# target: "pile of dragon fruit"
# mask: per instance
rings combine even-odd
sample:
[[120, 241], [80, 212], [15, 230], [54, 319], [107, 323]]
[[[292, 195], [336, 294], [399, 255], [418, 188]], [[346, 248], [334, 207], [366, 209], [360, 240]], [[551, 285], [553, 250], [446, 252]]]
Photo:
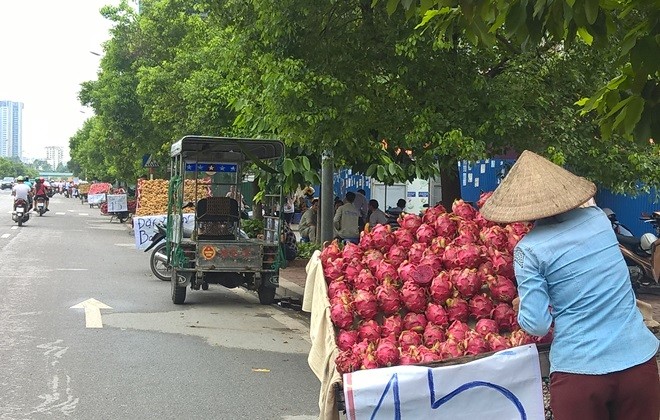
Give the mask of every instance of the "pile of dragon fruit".
[[[511, 302], [517, 296], [512, 257], [513, 248], [532, 226], [524, 223], [498, 224], [485, 220], [474, 206], [461, 200], [455, 200], [450, 213], [441, 205], [430, 208], [422, 216], [403, 213], [398, 220], [400, 227], [394, 230], [388, 225], [380, 225], [362, 232], [359, 245], [348, 243], [342, 248], [336, 240], [323, 249], [320, 257], [328, 287], [332, 321], [336, 329], [336, 344], [340, 350], [335, 363], [340, 373], [388, 366], [430, 363], [456, 357], [494, 351], [529, 343], [551, 341], [551, 333], [543, 338], [530, 336], [519, 328]], [[486, 192], [476, 204], [480, 207], [491, 194]]]

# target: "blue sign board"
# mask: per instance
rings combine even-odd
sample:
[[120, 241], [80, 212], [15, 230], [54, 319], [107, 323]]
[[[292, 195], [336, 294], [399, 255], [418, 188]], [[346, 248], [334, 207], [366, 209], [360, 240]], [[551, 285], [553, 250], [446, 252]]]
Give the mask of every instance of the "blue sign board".
[[416, 192], [409, 191], [408, 193], [407, 191], [407, 197], [416, 197]]
[[186, 163], [186, 171], [189, 172], [229, 172], [227, 173], [237, 172], [237, 165], [229, 163]]
[[428, 198], [429, 196], [429, 192], [420, 191], [419, 193], [419, 197], [424, 197]]

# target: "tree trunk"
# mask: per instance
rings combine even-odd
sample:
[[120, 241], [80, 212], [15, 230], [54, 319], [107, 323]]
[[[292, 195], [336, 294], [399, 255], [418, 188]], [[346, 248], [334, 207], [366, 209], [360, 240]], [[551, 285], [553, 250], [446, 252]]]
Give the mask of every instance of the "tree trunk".
[[454, 200], [461, 198], [460, 181], [458, 170], [458, 165], [454, 163], [450, 168], [442, 169], [440, 174], [442, 193], [442, 205], [450, 212]]

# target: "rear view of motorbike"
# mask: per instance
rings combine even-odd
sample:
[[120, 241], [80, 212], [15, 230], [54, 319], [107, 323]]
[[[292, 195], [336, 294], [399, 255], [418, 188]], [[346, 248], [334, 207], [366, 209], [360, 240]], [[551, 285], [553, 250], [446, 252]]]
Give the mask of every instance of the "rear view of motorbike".
[[14, 222], [21, 226], [29, 220], [29, 214], [28, 205], [27, 201], [18, 198], [15, 202], [15, 209], [12, 213], [12, 218]]

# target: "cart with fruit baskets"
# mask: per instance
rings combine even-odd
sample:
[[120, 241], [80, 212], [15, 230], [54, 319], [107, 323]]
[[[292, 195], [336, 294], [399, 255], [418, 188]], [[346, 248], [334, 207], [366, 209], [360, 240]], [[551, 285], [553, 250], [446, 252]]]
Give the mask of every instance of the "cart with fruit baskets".
[[94, 183], [89, 186], [86, 198], [90, 208], [96, 207], [100, 208], [101, 205], [106, 202], [106, 196], [110, 191], [112, 189], [112, 185], [109, 183]]
[[91, 184], [87, 183], [83, 183], [85, 184], [80, 184], [78, 187], [79, 197], [81, 201], [82, 204], [86, 203], [88, 199], [88, 195], [90, 188]]
[[110, 221], [111, 222], [116, 219], [121, 223], [123, 223], [136, 213], [137, 200], [133, 199], [129, 199], [123, 189], [116, 190], [111, 190], [109, 194], [106, 195], [106, 201], [99, 206], [101, 214], [111, 216]]
[[332, 242], [309, 260], [302, 311], [310, 312], [310, 336], [312, 343], [309, 359], [310, 366], [321, 382], [322, 391], [319, 403], [322, 418], [334, 419], [340, 411], [347, 412], [342, 375], [358, 370], [403, 365], [419, 365], [435, 367], [468, 363], [516, 346], [535, 345], [538, 351], [546, 418], [553, 418], [549, 406], [548, 378], [549, 374], [549, 351], [553, 329], [544, 337], [531, 337], [517, 325], [516, 314], [511, 303], [517, 294], [514, 280], [512, 250], [531, 225], [516, 223], [504, 226], [485, 221], [471, 205], [458, 199], [449, 213], [441, 205], [428, 209], [424, 215], [402, 214], [399, 220], [399, 229], [394, 230], [389, 226], [380, 225], [362, 232], [359, 244]]

